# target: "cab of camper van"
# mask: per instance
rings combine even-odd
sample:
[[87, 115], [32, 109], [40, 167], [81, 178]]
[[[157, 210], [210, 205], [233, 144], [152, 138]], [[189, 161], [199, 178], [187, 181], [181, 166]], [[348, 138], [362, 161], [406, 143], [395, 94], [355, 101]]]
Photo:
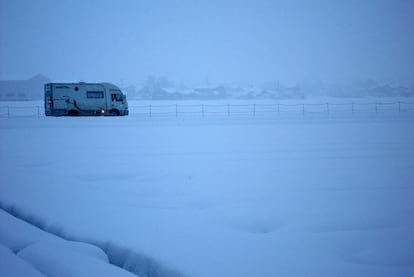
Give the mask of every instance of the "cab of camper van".
[[107, 116], [124, 116], [129, 114], [128, 103], [125, 95], [120, 88], [110, 83], [49, 83], [44, 86], [45, 92], [45, 116], [96, 116], [100, 115]]

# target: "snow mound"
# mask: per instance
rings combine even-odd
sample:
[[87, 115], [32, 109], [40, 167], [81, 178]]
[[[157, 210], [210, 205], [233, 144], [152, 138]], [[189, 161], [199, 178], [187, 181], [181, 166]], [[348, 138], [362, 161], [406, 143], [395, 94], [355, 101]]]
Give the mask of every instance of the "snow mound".
[[89, 251], [85, 252], [84, 245], [75, 245], [70, 243], [66, 244], [56, 244], [48, 242], [37, 242], [25, 248], [18, 253], [18, 256], [29, 262], [48, 276], [60, 276], [64, 277], [77, 276], [81, 277], [94, 276], [136, 276], [131, 273], [110, 264], [104, 261]]
[[34, 267], [24, 260], [15, 255], [10, 249], [5, 246], [0, 244], [0, 276], [29, 276], [36, 277], [45, 276], [41, 272], [37, 271]]
[[[94, 266], [94, 261], [88, 266], [89, 258], [94, 258], [106, 263], [114, 265], [141, 277], [153, 276], [162, 277], [181, 277], [185, 275], [162, 264], [155, 259], [139, 253], [126, 247], [122, 247], [112, 242], [100, 242], [84, 240], [76, 238], [77, 241], [70, 241], [65, 239], [74, 239], [66, 236], [62, 229], [51, 228], [45, 225], [43, 221], [35, 216], [26, 214], [20, 210], [13, 206], [6, 206], [0, 202], [0, 222], [6, 222], [3, 226], [0, 226], [0, 242], [19, 254], [19, 256], [33, 264], [42, 267], [48, 263], [53, 263], [63, 267], [65, 260], [64, 253], [71, 257], [70, 253], [75, 251], [75, 255], [80, 254], [84, 255], [78, 259], [87, 259], [85, 268]], [[74, 271], [66, 270], [72, 272], [73, 276], [83, 276], [83, 271]], [[55, 268], [45, 268], [48, 275], [55, 274]], [[61, 253], [62, 257], [49, 256], [49, 253]], [[115, 276], [124, 276], [117, 273]], [[9, 228], [1, 228], [7, 225]]]
[[134, 276], [136, 275], [110, 264], [107, 256], [102, 249], [93, 245], [81, 242], [68, 241], [40, 229], [11, 215], [0, 208], [0, 266], [0, 276], [43, 276], [39, 273], [41, 272], [49, 276]]
[[51, 241], [56, 242], [60, 240], [58, 237], [45, 232], [15, 217], [0, 209], [0, 244], [3, 244], [14, 252], [16, 252], [37, 241]]

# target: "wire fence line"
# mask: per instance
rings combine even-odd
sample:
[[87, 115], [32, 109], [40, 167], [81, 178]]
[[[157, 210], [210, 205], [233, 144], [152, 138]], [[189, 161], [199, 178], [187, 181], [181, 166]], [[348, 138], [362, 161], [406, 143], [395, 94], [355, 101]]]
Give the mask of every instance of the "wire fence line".
[[[177, 117], [184, 116], [212, 116], [216, 115], [223, 116], [233, 116], [242, 115], [251, 116], [271, 114], [280, 115], [285, 115], [294, 114], [298, 115], [325, 114], [357, 114], [368, 113], [372, 114], [401, 113], [408, 113], [414, 111], [414, 102], [407, 102], [400, 101], [396, 102], [362, 102], [340, 103], [277, 103], [257, 104], [253, 103], [239, 104], [233, 104], [229, 103], [221, 104], [161, 104], [129, 105], [130, 115], [137, 116], [146, 116], [150, 117], [157, 116], [173, 116]], [[44, 117], [44, 108], [40, 105], [19, 105], [0, 105], [0, 118], [36, 117], [39, 118]]]
[[328, 103], [280, 103], [258, 104], [251, 103], [243, 104], [186, 104], [164, 105], [151, 104], [130, 106], [130, 113], [133, 114], [149, 116], [150, 117], [163, 115], [176, 116], [176, 117], [188, 115], [208, 116], [213, 115], [223, 115], [227, 116], [238, 115], [250, 115], [252, 116], [264, 114], [275, 114], [279, 115], [288, 114], [299, 114], [303, 115], [312, 114], [321, 114], [346, 113], [350, 114], [359, 113], [406, 113], [414, 110], [414, 102], [394, 102], [346, 103]]
[[42, 106], [38, 105], [30, 105], [32, 106], [24, 105], [19, 105], [15, 104], [15, 105], [0, 106], [0, 118], [6, 118], [27, 117], [35, 117], [39, 118], [44, 116], [44, 109]]

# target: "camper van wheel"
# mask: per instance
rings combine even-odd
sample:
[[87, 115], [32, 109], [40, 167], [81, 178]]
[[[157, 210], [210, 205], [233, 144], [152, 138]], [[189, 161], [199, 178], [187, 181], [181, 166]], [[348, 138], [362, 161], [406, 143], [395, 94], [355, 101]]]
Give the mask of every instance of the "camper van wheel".
[[120, 114], [118, 110], [114, 109], [115, 110], [111, 110], [110, 113], [112, 116], [119, 116]]
[[70, 110], [68, 113], [69, 116], [78, 116], [79, 115], [78, 111], [74, 110]]

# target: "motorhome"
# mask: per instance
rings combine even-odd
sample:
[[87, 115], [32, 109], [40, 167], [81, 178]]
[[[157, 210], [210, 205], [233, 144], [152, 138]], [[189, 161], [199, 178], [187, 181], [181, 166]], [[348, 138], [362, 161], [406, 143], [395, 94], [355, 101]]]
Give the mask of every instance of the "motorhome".
[[95, 116], [100, 115], [121, 116], [128, 115], [128, 105], [125, 94], [115, 85], [108, 83], [84, 83], [48, 83], [44, 85], [45, 95], [45, 112], [46, 116]]

